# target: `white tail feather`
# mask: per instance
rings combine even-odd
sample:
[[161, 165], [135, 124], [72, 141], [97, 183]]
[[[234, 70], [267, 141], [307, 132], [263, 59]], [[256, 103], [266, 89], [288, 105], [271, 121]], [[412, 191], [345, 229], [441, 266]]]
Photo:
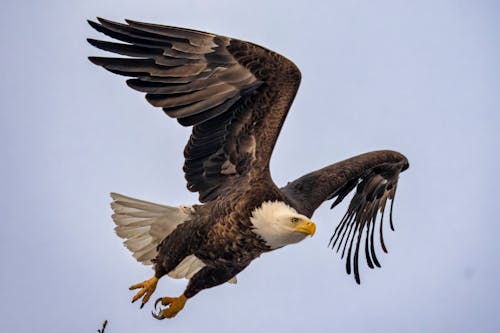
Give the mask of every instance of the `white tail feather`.
[[115, 193], [110, 193], [113, 200], [111, 204], [114, 213], [112, 217], [116, 225], [115, 230], [118, 236], [125, 239], [124, 245], [132, 252], [134, 257], [140, 262], [146, 265], [150, 265], [157, 254], [157, 247], [163, 239], [167, 236], [180, 224], [190, 219], [192, 208], [187, 206], [175, 207], [157, 204], [125, 196]]
[[[111, 204], [114, 213], [112, 217], [116, 225], [115, 230], [118, 236], [125, 239], [124, 244], [132, 253], [134, 258], [146, 265], [151, 265], [153, 260], [157, 255], [157, 248], [161, 241], [166, 237], [180, 224], [191, 219], [191, 215], [193, 211], [192, 207], [188, 206], [175, 207], [157, 204], [129, 197], [115, 193], [110, 193], [113, 200]], [[175, 269], [168, 273], [170, 277], [179, 279], [184, 278], [189, 279], [206, 265], [194, 255], [190, 255], [183, 260]], [[232, 283], [236, 283], [236, 277], [234, 277], [227, 282]]]

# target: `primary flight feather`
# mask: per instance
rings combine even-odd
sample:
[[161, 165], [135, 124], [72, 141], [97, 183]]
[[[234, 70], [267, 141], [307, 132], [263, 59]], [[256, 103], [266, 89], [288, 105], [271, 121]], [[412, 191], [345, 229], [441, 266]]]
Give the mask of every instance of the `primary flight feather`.
[[374, 244], [378, 240], [384, 252], [383, 223], [386, 204], [390, 201], [390, 225], [392, 229], [392, 206], [400, 173], [409, 167], [408, 160], [400, 153], [388, 150], [365, 153], [307, 174], [279, 189], [270, 177], [269, 161], [282, 126], [300, 84], [300, 71], [291, 61], [272, 51], [252, 43], [200, 31], [126, 20], [125, 24], [98, 18], [98, 22], [88, 21], [93, 28], [121, 42], [112, 42], [87, 39], [92, 46], [127, 57], [89, 57], [90, 61], [116, 74], [131, 77], [126, 83], [133, 89], [145, 93], [148, 101], [184, 126], [192, 126], [192, 133], [184, 151], [184, 169], [188, 190], [199, 193], [200, 205], [174, 207], [156, 204], [112, 193], [115, 230], [138, 261], [154, 265], [155, 275], [150, 279], [134, 285], [130, 289], [139, 289], [133, 300], [142, 299], [141, 307], [149, 300], [162, 276], [190, 279], [181, 297], [161, 297], [155, 302], [166, 306], [153, 315], [158, 319], [174, 317], [184, 306], [187, 300], [202, 290], [228, 282], [236, 282], [236, 275], [262, 254], [302, 240], [315, 232], [316, 226], [310, 219], [314, 212], [324, 201], [335, 199], [332, 208], [344, 199], [351, 191], [356, 190], [347, 212], [335, 230], [330, 242], [331, 247], [346, 257], [346, 272], [354, 271], [355, 281], [360, 282], [358, 264], [362, 243], [368, 267], [380, 266]]

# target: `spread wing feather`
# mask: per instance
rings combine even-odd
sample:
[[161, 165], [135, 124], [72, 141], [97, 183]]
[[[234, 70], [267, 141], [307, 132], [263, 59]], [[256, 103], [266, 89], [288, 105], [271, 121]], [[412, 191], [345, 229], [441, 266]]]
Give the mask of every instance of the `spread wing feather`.
[[113, 42], [88, 39], [89, 43], [102, 50], [122, 55], [128, 58], [100, 57], [88, 57], [92, 62], [114, 73], [131, 77], [126, 83], [133, 89], [145, 93], [147, 101], [155, 107], [161, 107], [168, 116], [176, 118], [181, 125], [193, 127], [192, 135], [184, 151], [186, 160], [184, 168], [189, 190], [199, 192], [201, 202], [214, 200], [236, 180], [249, 175], [251, 170], [255, 171], [253, 175], [270, 179], [268, 167], [270, 157], [283, 122], [300, 83], [300, 72], [292, 62], [271, 51], [250, 43], [205, 32], [126, 20], [126, 24], [98, 18], [98, 22], [88, 21], [93, 28], [121, 42]]
[[346, 270], [348, 274], [354, 273], [355, 281], [360, 284], [359, 263], [359, 256], [364, 242], [364, 254], [369, 268], [380, 267], [380, 263], [377, 257], [375, 249], [375, 234], [378, 229], [380, 245], [383, 251], [388, 252], [383, 237], [383, 222], [387, 204], [390, 200], [389, 216], [391, 229], [394, 230], [392, 215], [393, 206], [399, 174], [409, 167], [408, 160], [402, 154], [392, 151], [377, 151], [350, 158], [306, 175], [288, 184], [282, 190], [301, 213], [311, 216], [316, 208], [324, 201], [335, 199], [331, 206], [332, 210], [336, 206], [351, 192], [355, 189], [355, 193], [348, 207], [347, 211], [336, 228], [329, 242], [329, 246], [341, 254], [341, 258], [346, 257]]
[[[394, 231], [392, 216], [393, 204], [396, 192], [398, 178], [401, 167], [389, 164], [383, 164], [371, 170], [366, 174], [355, 180], [356, 186], [356, 191], [350, 203], [347, 211], [338, 225], [330, 239], [329, 245], [338, 252], [342, 247], [342, 252], [341, 257], [344, 258], [347, 249], [346, 270], [349, 275], [353, 269], [356, 282], [360, 284], [359, 265], [359, 254], [364, 234], [364, 247], [367, 264], [370, 268], [381, 267], [375, 252], [374, 237], [378, 214], [380, 213], [379, 226], [378, 230], [379, 234], [380, 244], [384, 252], [387, 252], [383, 237], [383, 224], [385, 208], [388, 200], [391, 200], [389, 213], [390, 217], [390, 227]], [[351, 183], [336, 195], [338, 199], [330, 206], [333, 208], [342, 201], [342, 197], [354, 188]]]

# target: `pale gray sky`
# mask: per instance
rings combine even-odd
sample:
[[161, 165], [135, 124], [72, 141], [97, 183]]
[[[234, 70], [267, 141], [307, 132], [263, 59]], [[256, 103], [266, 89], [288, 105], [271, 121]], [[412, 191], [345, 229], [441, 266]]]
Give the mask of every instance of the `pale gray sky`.
[[[499, 332], [500, 287], [498, 190], [500, 83], [499, 4], [495, 1], [282, 1], [188, 1], [3, 1], [0, 16], [1, 67], [0, 129], [2, 226], [0, 245], [2, 300], [0, 307], [0, 327], [7, 332], [93, 332], [105, 318], [109, 320], [108, 332], [305, 332], [474, 332]], [[346, 209], [346, 203], [330, 212], [326, 203], [313, 217], [319, 227], [316, 236], [301, 243], [261, 257], [239, 275], [239, 284], [207, 289], [192, 299], [175, 319], [159, 322], [150, 317], [151, 303], [142, 310], [131, 304], [128, 286], [151, 276], [152, 270], [137, 263], [114, 235], [108, 194], [111, 190], [143, 199], [170, 204], [195, 204], [197, 195], [187, 192], [182, 172], [182, 150], [190, 132], [147, 104], [142, 96], [125, 86], [124, 80], [89, 63], [86, 56], [103, 54], [86, 43], [85, 37], [103, 38], [88, 26], [85, 19], [99, 16], [116, 20], [127, 18], [199, 29], [255, 42], [288, 56], [301, 68], [303, 83], [285, 125], [272, 160], [273, 177], [278, 184], [325, 165], [362, 152], [385, 148], [399, 150], [410, 159], [411, 168], [401, 176], [395, 207], [396, 232], [385, 233], [390, 253], [379, 255], [383, 268], [373, 271], [362, 265], [362, 286], [344, 273], [344, 263], [326, 246], [332, 231]], [[179, 295], [185, 287], [185, 281], [163, 279], [154, 297]]]

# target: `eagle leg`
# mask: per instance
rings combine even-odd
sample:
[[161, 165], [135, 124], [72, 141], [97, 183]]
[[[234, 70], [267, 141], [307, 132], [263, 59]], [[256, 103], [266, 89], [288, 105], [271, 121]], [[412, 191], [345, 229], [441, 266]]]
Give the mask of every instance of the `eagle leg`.
[[142, 308], [143, 307], [145, 303], [147, 303], [154, 292], [156, 288], [158, 280], [160, 280], [155, 276], [151, 278], [140, 283], [132, 285], [129, 289], [130, 290], [138, 289], [141, 288], [132, 299], [132, 303], [133, 303], [142, 297], [143, 297], [142, 302], [140, 308]]
[[184, 294], [180, 296], [175, 298], [165, 297], [157, 299], [155, 303], [155, 311], [159, 302], [164, 306], [169, 306], [162, 310], [162, 309], [157, 313], [152, 312], [153, 317], [160, 320], [167, 318], [172, 318], [176, 316], [184, 307], [187, 300], [187, 298]]

